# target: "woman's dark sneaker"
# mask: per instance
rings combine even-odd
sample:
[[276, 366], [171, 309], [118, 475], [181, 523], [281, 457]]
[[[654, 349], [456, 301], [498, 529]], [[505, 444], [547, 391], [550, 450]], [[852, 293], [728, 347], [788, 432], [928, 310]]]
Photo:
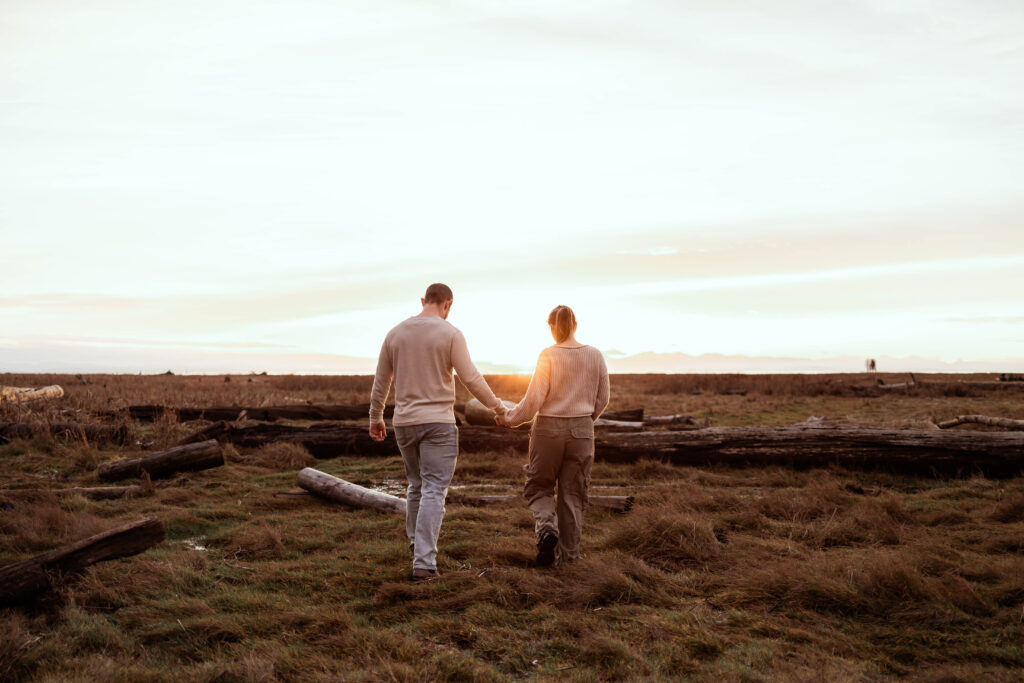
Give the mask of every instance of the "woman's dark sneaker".
[[537, 543], [538, 552], [537, 553], [536, 563], [538, 567], [549, 567], [553, 565], [555, 561], [555, 549], [558, 543], [558, 536], [551, 532], [543, 532], [540, 536]]

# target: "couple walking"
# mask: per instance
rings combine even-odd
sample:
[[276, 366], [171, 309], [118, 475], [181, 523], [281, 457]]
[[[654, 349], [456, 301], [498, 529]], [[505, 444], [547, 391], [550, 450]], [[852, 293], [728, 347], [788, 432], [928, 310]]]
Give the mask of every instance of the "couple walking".
[[596, 348], [581, 344], [575, 340], [576, 320], [572, 309], [559, 305], [550, 314], [547, 321], [556, 344], [543, 350], [523, 401], [509, 409], [494, 394], [471, 360], [463, 334], [446, 320], [454, 300], [450, 287], [438, 283], [430, 285], [421, 301], [423, 312], [400, 323], [387, 334], [381, 349], [371, 395], [369, 433], [375, 441], [386, 439], [383, 409], [393, 380], [395, 385], [394, 430], [408, 479], [406, 531], [413, 554], [413, 581], [436, 578], [437, 541], [445, 508], [445, 497], [455, 469], [458, 452], [458, 432], [455, 422], [453, 369], [470, 392], [495, 412], [495, 423], [512, 428], [533, 420], [524, 494], [536, 519], [538, 567], [577, 559], [594, 449], [594, 423], [609, 403], [609, 380], [604, 358]]

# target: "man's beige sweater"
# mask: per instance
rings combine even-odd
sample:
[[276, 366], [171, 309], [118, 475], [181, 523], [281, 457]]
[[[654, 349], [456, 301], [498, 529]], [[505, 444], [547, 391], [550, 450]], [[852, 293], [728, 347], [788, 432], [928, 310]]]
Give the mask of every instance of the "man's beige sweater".
[[563, 346], [555, 345], [542, 350], [525, 396], [514, 408], [509, 409], [505, 417], [511, 427], [517, 426], [533, 419], [535, 415], [558, 417], [579, 417], [588, 416], [596, 420], [607, 407], [610, 397], [609, 377], [604, 357], [597, 348], [586, 345]]
[[404, 321], [388, 332], [381, 349], [371, 394], [370, 423], [376, 423], [382, 420], [385, 402], [393, 379], [395, 384], [395, 409], [393, 423], [396, 427], [432, 423], [455, 423], [454, 408], [455, 392], [453, 369], [470, 392], [486, 406], [503, 413], [505, 408], [491, 390], [471, 360], [464, 336], [459, 330], [442, 318], [433, 316], [415, 316]]

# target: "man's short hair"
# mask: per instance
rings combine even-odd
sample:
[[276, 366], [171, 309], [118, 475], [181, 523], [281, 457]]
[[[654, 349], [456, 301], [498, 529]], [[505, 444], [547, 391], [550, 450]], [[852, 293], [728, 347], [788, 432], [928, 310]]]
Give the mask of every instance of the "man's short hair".
[[440, 283], [434, 283], [428, 287], [424, 296], [425, 303], [442, 304], [453, 299], [453, 292], [447, 285]]

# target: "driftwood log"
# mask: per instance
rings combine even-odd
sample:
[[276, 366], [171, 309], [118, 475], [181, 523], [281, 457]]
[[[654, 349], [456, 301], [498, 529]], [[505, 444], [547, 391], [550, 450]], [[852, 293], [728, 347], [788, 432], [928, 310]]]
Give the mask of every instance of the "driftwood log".
[[[932, 475], [965, 475], [979, 472], [992, 477], [1016, 476], [1024, 470], [1024, 434], [1010, 433], [878, 429], [852, 426], [827, 427], [716, 427], [683, 431], [656, 431], [599, 434], [596, 439], [596, 459], [611, 462], [631, 462], [648, 457], [683, 466], [787, 466], [802, 468], [836, 465], [852, 469], [873, 469]], [[373, 442], [363, 427], [318, 424], [307, 428], [272, 425], [233, 426], [224, 422], [216, 439], [250, 447], [281, 440], [301, 444], [318, 459], [347, 455], [372, 456], [398, 456], [398, 451], [391, 429], [385, 442]], [[506, 451], [526, 452], [530, 434], [517, 430], [467, 426], [459, 429], [460, 448], [463, 452]]]
[[0, 443], [5, 443], [15, 439], [30, 439], [39, 434], [49, 434], [61, 439], [72, 441], [84, 441], [94, 443], [113, 443], [122, 444], [126, 443], [129, 437], [129, 429], [123, 425], [90, 424], [82, 423], [44, 423], [0, 422]]
[[613, 411], [606, 411], [600, 416], [605, 419], [629, 422], [644, 422], [648, 421], [645, 417], [643, 408], [631, 409]]
[[961, 415], [951, 419], [937, 423], [937, 426], [942, 429], [950, 428], [963, 424], [971, 423], [999, 427], [1012, 430], [1024, 430], [1024, 420], [978, 415]]
[[882, 470], [931, 475], [967, 475], [979, 472], [992, 477], [1018, 476], [1024, 469], [1024, 434], [980, 432], [948, 432], [940, 430], [897, 430], [845, 426], [836, 428], [806, 427], [715, 427], [691, 431], [647, 432], [636, 434], [608, 434], [597, 438], [596, 450], [598, 459], [614, 462], [630, 462], [642, 457], [654, 457], [673, 464], [691, 466], [725, 465], [732, 466], [786, 466], [804, 468], [835, 465], [855, 470]]
[[[207, 420], [211, 421], [228, 420], [235, 420], [244, 412], [247, 419], [261, 421], [292, 420], [353, 420], [358, 419], [369, 420], [369, 403], [361, 405], [297, 405], [254, 407], [227, 407], [223, 406], [199, 408], [189, 407], [175, 407], [152, 405], [141, 405], [129, 406], [128, 413], [134, 419], [145, 422], [156, 420], [166, 413], [175, 414], [180, 421]], [[385, 418], [393, 416], [394, 406], [385, 406]]]
[[603, 417], [594, 421], [594, 427], [608, 431], [643, 431], [645, 422], [632, 422], [608, 419]]
[[0, 386], [0, 403], [24, 403], [52, 399], [57, 399], [64, 396], [64, 391], [59, 385], [52, 385], [40, 388], [26, 388], [18, 387]]
[[405, 499], [357, 485], [312, 468], [304, 468], [297, 474], [297, 482], [300, 487], [310, 492], [337, 502], [354, 507], [369, 508], [385, 512], [405, 515], [407, 506]]
[[163, 541], [167, 535], [163, 525], [157, 518], [148, 517], [143, 519], [125, 524], [67, 545], [45, 554], [0, 568], [0, 605], [8, 605], [21, 603], [50, 588], [53, 576], [74, 574], [95, 563], [137, 554]]
[[141, 476], [144, 471], [152, 478], [162, 478], [181, 471], [198, 471], [223, 465], [225, 461], [219, 442], [211, 439], [203, 442], [176, 447], [141, 457], [101, 464], [97, 471], [98, 479], [105, 481], [112, 481]]
[[1024, 374], [1018, 373], [1001, 373], [998, 379], [1002, 382], [1024, 382]]

